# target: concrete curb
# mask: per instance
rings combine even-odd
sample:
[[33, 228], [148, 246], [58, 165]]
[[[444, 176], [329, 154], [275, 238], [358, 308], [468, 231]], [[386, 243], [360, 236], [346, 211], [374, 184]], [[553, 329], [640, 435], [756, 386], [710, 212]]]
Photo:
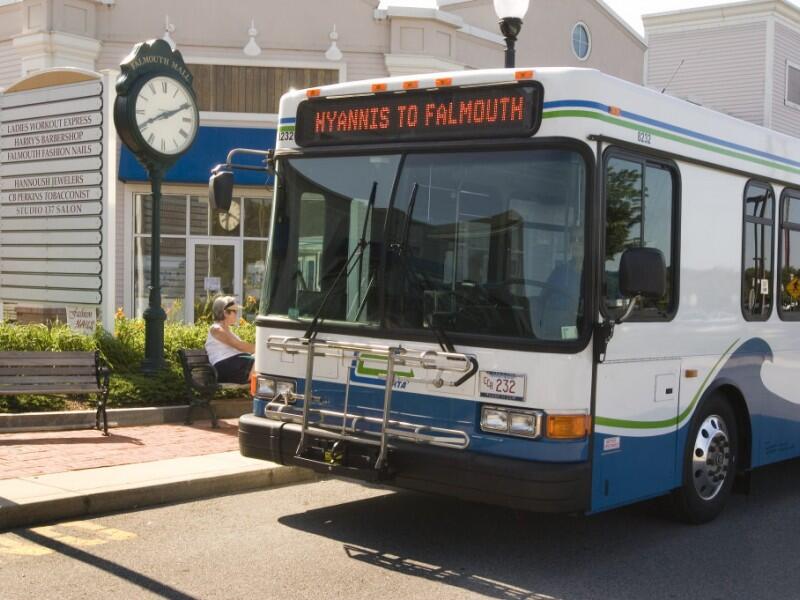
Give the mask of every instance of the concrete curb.
[[[95, 410], [86, 410], [82, 411], [65, 411], [30, 413], [0, 414], [0, 432], [6, 433], [34, 431], [93, 428], [95, 424]], [[109, 426], [137, 426], [181, 422], [185, 421], [188, 409], [186, 405], [134, 408], [107, 408]], [[252, 400], [224, 399], [211, 401], [219, 418], [235, 418], [252, 411]], [[193, 420], [209, 419], [209, 412], [201, 408], [194, 408], [192, 415]]]
[[137, 509], [169, 503], [195, 500], [232, 493], [257, 490], [277, 486], [315, 480], [316, 474], [306, 469], [265, 463], [264, 467], [223, 474], [213, 473], [202, 476], [192, 476], [171, 481], [132, 486], [121, 486], [117, 489], [108, 489], [61, 494], [54, 497], [34, 499], [17, 503], [8, 498], [0, 498], [0, 532], [17, 528], [111, 512]]

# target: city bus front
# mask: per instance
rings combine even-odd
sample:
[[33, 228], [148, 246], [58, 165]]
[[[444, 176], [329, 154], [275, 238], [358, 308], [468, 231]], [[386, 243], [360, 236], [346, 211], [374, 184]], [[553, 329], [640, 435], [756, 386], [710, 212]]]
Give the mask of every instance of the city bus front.
[[282, 101], [278, 148], [275, 154], [276, 183], [267, 273], [258, 320], [254, 413], [239, 420], [242, 454], [345, 477], [539, 511], [583, 511], [589, 509], [592, 293], [590, 202], [593, 157], [584, 142], [539, 132], [544, 89], [531, 72], [502, 70], [406, 81], [364, 82], [287, 94]]

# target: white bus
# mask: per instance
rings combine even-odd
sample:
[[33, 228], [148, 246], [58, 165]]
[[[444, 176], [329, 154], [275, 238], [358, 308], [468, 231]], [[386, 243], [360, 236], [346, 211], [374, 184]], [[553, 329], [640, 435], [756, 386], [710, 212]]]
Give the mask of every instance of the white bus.
[[680, 516], [697, 523], [716, 517], [735, 487], [746, 491], [750, 469], [800, 455], [800, 141], [591, 70], [546, 68], [485, 70], [352, 82], [288, 93], [281, 99], [275, 163], [276, 181], [266, 278], [258, 319], [254, 410], [239, 421], [242, 454], [344, 477], [538, 511], [595, 513], [644, 499], [670, 494]]

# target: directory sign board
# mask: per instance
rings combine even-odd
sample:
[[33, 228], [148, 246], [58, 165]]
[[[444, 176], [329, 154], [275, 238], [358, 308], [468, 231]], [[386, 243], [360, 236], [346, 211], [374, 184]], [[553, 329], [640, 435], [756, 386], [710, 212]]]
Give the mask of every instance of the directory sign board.
[[9, 87], [0, 98], [0, 301], [69, 306], [74, 315], [81, 305], [101, 308], [101, 318], [107, 329], [113, 322], [113, 244], [116, 137], [110, 117], [114, 94], [114, 75], [66, 69], [55, 69], [36, 74]]

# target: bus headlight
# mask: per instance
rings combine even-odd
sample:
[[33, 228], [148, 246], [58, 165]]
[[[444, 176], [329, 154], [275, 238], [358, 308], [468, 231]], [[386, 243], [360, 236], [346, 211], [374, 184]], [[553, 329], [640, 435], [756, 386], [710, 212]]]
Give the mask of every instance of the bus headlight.
[[504, 410], [491, 407], [482, 407], [481, 424], [481, 428], [485, 431], [499, 432], [506, 433], [508, 430], [508, 413]]
[[516, 409], [493, 406], [483, 406], [481, 410], [481, 429], [486, 432], [503, 434], [522, 437], [535, 438], [540, 436], [543, 412], [535, 410]]
[[254, 393], [255, 397], [268, 400], [272, 400], [280, 398], [285, 402], [289, 403], [294, 402], [294, 392], [296, 388], [294, 381], [278, 379], [273, 377], [259, 375], [256, 377]]

